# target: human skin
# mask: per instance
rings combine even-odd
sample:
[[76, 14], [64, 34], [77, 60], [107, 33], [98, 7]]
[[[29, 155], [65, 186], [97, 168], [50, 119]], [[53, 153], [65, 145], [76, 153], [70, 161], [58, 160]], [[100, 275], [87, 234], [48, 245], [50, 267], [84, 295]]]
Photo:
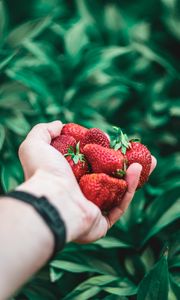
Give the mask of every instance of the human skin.
[[[46, 196], [51, 203], [56, 207], [64, 221], [67, 233], [66, 239], [66, 243], [73, 241], [80, 243], [89, 243], [99, 239], [106, 235], [108, 230], [122, 215], [127, 209], [134, 195], [138, 182], [141, 170], [140, 164], [133, 164], [128, 168], [126, 178], [128, 185], [128, 189], [119, 207], [112, 209], [108, 216], [103, 216], [99, 208], [91, 202], [86, 199], [82, 193], [71, 169], [65, 158], [55, 149], [50, 144], [52, 139], [60, 134], [63, 124], [59, 121], [55, 121], [50, 123], [38, 124], [32, 129], [20, 147], [19, 152], [20, 160], [24, 171], [25, 181], [16, 189], [31, 193], [37, 196]], [[1, 196], [0, 208], [0, 300], [6, 299], [11, 295], [48, 261], [52, 254], [54, 246], [54, 239], [50, 230], [39, 215], [30, 205], [17, 200]], [[151, 173], [155, 167], [156, 161], [152, 156], [152, 160]]]

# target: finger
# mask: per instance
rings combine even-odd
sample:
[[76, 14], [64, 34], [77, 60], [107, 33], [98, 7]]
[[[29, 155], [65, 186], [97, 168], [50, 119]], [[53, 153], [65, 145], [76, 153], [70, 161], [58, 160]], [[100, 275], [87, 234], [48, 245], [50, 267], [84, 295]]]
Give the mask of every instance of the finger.
[[106, 133], [104, 132], [108, 139], [110, 142], [110, 136]]
[[155, 168], [157, 164], [157, 161], [155, 157], [153, 156], [152, 155], [152, 159], [150, 171], [149, 175], [152, 173]]
[[127, 171], [126, 178], [125, 178], [128, 184], [128, 188], [119, 206], [111, 210], [108, 216], [110, 227], [122, 216], [127, 209], [131, 201], [132, 200], [138, 184], [142, 168], [141, 164], [135, 163], [131, 165], [130, 166]]
[[51, 140], [59, 135], [62, 129], [63, 125], [61, 121], [52, 121], [54, 122], [46, 123], [40, 123], [33, 127], [32, 129], [27, 136], [27, 139], [31, 139], [40, 141], [44, 141], [46, 143], [50, 144]]
[[142, 170], [142, 166], [138, 163], [135, 163], [131, 164], [127, 170], [127, 171], [125, 179], [126, 180], [128, 184], [128, 188], [126, 194], [130, 194], [136, 190], [139, 180], [140, 175]]
[[140, 164], [136, 163], [134, 163], [128, 168], [125, 180], [127, 181], [128, 187], [128, 188], [122, 201], [120, 205], [121, 210], [124, 212], [126, 211], [133, 197], [137, 187], [139, 180], [142, 169], [142, 167]]

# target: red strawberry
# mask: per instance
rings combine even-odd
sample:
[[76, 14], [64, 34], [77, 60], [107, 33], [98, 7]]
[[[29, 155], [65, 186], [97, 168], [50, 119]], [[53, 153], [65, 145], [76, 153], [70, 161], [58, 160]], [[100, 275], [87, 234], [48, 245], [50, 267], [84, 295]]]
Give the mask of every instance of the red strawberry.
[[87, 144], [98, 144], [104, 147], [110, 148], [110, 142], [107, 136], [104, 132], [97, 128], [92, 128], [88, 130], [81, 141], [80, 142], [80, 147], [83, 151], [83, 147]]
[[89, 173], [89, 167], [87, 162], [84, 156], [84, 155], [79, 152], [79, 142], [76, 146], [76, 151], [73, 150], [75, 149], [70, 148], [68, 149], [68, 153], [64, 155], [69, 163], [77, 180], [78, 182], [82, 176], [88, 173]]
[[137, 139], [131, 140], [130, 141], [125, 133], [124, 135], [120, 128], [116, 127], [114, 127], [114, 128], [116, 132], [116, 136], [113, 142], [112, 141], [112, 146], [117, 150], [119, 149], [124, 155], [126, 162], [127, 167], [133, 163], [138, 163], [142, 165], [142, 169], [140, 178], [137, 189], [143, 186], [145, 182], [147, 182], [149, 175], [152, 160], [150, 151], [147, 148], [147, 147], [140, 143]]
[[79, 183], [82, 191], [87, 199], [91, 201], [95, 204], [103, 211], [108, 211], [119, 204], [123, 196], [127, 189], [127, 183], [125, 180], [111, 177], [103, 173], [95, 174], [94, 172], [93, 174], [89, 174], [85, 175], [80, 179], [80, 183]]
[[51, 143], [51, 145], [64, 155], [65, 154], [68, 152], [68, 148], [71, 147], [73, 147], [74, 148], [76, 144], [76, 140], [71, 136], [63, 135], [59, 135], [59, 136], [53, 139]]
[[125, 173], [123, 170], [124, 166], [124, 157], [121, 153], [120, 151], [116, 151], [113, 149], [106, 148], [102, 146], [94, 144], [88, 144], [83, 148], [83, 152], [85, 156], [90, 164], [94, 173], [105, 173], [109, 175], [113, 175], [118, 177], [122, 177]]
[[150, 151], [148, 150], [146, 146], [145, 146], [139, 142], [130, 142], [130, 146], [129, 149], [127, 149], [125, 156], [127, 160], [127, 166], [131, 165], [133, 163], [138, 163], [142, 165], [142, 169], [138, 185], [137, 189], [138, 188], [140, 188], [148, 181], [152, 160]]
[[77, 142], [82, 139], [88, 130], [84, 127], [80, 125], [73, 123], [69, 123], [65, 125], [64, 125], [62, 129], [61, 134], [69, 135], [73, 137], [74, 137]]

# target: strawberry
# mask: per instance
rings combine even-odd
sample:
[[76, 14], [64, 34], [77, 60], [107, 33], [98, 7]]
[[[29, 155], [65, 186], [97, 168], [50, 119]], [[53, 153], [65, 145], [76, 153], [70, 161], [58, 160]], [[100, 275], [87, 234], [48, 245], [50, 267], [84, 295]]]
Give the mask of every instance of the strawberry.
[[88, 173], [89, 173], [89, 167], [87, 162], [83, 154], [80, 153], [79, 148], [79, 143], [77, 143], [75, 152], [74, 150], [71, 146], [68, 150], [68, 153], [64, 155], [69, 163], [77, 180], [78, 182], [82, 176]]
[[68, 152], [68, 148], [71, 147], [73, 147], [74, 148], [76, 144], [76, 140], [71, 136], [63, 135], [59, 135], [59, 136], [53, 139], [51, 143], [51, 145], [64, 155], [64, 154]]
[[64, 125], [62, 129], [61, 134], [69, 135], [70, 136], [74, 137], [74, 138], [76, 141], [77, 142], [81, 140], [84, 136], [88, 130], [84, 127], [80, 125], [73, 123], [69, 123], [65, 125]]
[[113, 207], [118, 206], [123, 196], [127, 189], [127, 183], [125, 180], [111, 177], [109, 175], [102, 173], [97, 174], [93, 173], [82, 176], [79, 183], [82, 191], [87, 199], [91, 201], [96, 205], [103, 211], [107, 212], [113, 208]]
[[114, 127], [114, 128], [116, 132], [116, 136], [113, 142], [112, 141], [112, 145], [116, 150], [120, 150], [122, 154], [123, 154], [126, 161], [126, 165], [127, 167], [133, 163], [137, 163], [141, 164], [142, 168], [142, 169], [139, 181], [138, 186], [137, 188], [141, 188], [145, 183], [148, 179], [152, 160], [150, 151], [148, 150], [146, 146], [141, 143], [137, 139], [129, 140], [126, 134], [123, 134], [123, 133], [120, 128], [116, 127]]
[[139, 181], [137, 189], [138, 188], [140, 188], [148, 181], [152, 160], [150, 151], [148, 150], [146, 146], [145, 146], [139, 142], [135, 142], [131, 141], [129, 147], [126, 152], [125, 156], [127, 160], [127, 166], [128, 166], [135, 162], [141, 164], [142, 168], [142, 169]]
[[88, 130], [82, 139], [80, 143], [80, 147], [83, 151], [83, 147], [87, 144], [98, 144], [104, 147], [110, 148], [110, 142], [107, 136], [104, 132], [97, 128], [92, 128]]
[[124, 165], [124, 157], [120, 151], [116, 151], [113, 149], [106, 148], [102, 146], [94, 144], [88, 144], [83, 148], [83, 152], [85, 156], [90, 164], [94, 173], [105, 173], [109, 175], [118, 176], [116, 177], [121, 177], [126, 173], [123, 171]]

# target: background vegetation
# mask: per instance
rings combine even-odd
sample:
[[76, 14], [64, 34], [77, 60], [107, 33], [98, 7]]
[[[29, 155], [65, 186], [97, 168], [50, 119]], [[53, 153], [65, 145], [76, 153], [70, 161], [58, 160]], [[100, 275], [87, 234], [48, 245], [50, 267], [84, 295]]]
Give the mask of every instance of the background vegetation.
[[179, 45], [180, 35], [180, 2], [176, 0], [131, 0], [127, 1], [59, 0], [0, 0], [0, 162], [1, 192], [11, 189], [23, 180], [23, 175], [17, 156], [17, 149], [31, 127], [36, 123], [60, 119], [64, 122], [76, 122], [88, 127], [98, 127], [110, 132], [112, 125], [120, 126], [131, 136], [135, 135], [140, 137], [158, 159], [158, 165], [148, 184], [141, 190], [137, 192], [134, 201], [125, 216], [116, 224], [105, 238], [89, 245], [70, 244], [17, 294], [14, 299], [44, 300], [69, 299], [85, 300], [90, 299], [123, 300], [127, 299], [150, 300], [179, 299], [180, 291], [179, 269], [180, 265], [180, 235], [178, 223], [178, 217], [180, 213], [180, 205], [178, 198], [180, 159], [178, 155], [178, 130], [180, 110], [180, 77], [178, 59], [180, 49]]

